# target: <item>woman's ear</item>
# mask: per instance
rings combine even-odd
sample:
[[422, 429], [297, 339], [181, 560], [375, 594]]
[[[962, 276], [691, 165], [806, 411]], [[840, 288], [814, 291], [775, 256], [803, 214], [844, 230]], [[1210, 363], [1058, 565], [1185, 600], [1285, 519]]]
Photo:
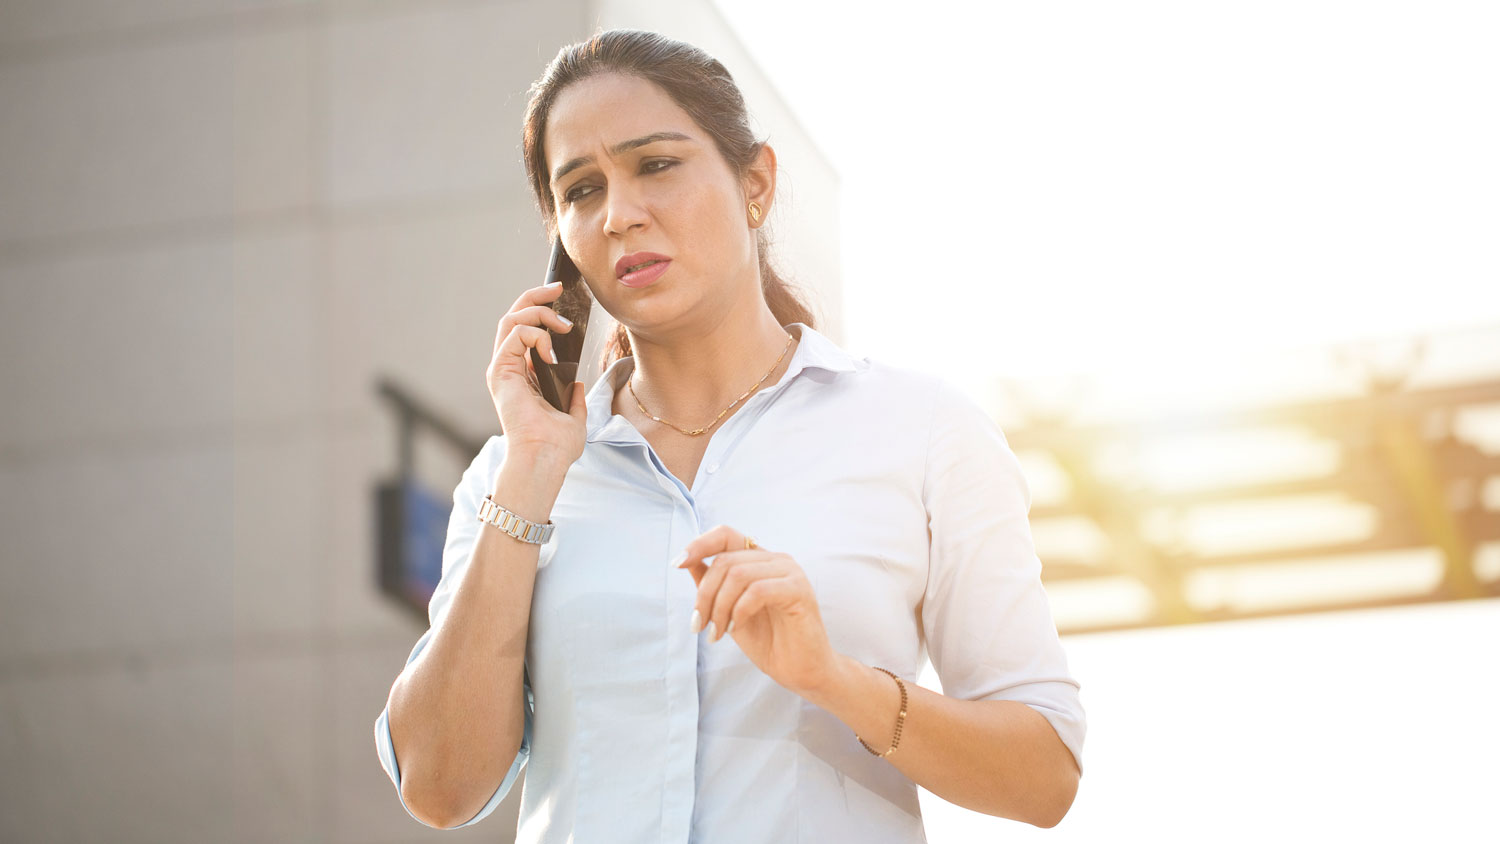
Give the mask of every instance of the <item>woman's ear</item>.
[[755, 160], [748, 169], [744, 181], [747, 207], [752, 202], [758, 206], [759, 214], [751, 214], [747, 209], [747, 216], [752, 228], [758, 228], [767, 221], [774, 196], [777, 170], [776, 155], [773, 148], [767, 143], [762, 142]]

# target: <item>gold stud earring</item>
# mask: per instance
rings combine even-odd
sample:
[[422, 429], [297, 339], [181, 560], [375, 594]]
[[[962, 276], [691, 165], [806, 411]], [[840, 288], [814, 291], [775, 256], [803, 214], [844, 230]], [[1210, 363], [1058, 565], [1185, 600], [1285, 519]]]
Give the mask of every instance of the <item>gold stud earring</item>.
[[755, 202], [750, 202], [748, 208], [753, 222], [759, 223], [762, 212], [761, 207]]

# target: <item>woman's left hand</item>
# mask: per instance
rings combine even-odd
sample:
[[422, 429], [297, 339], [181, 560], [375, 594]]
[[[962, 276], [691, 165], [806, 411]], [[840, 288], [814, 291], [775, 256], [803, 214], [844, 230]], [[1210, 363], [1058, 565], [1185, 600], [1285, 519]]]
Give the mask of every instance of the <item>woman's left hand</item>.
[[[831, 677], [838, 656], [829, 641], [814, 592], [802, 568], [790, 555], [757, 547], [746, 549], [746, 535], [721, 524], [695, 538], [685, 547], [686, 558], [677, 566], [689, 570], [699, 588], [695, 605], [706, 629], [712, 621], [716, 641], [727, 632], [760, 670], [784, 687], [805, 696]], [[712, 566], [703, 560], [713, 555]]]

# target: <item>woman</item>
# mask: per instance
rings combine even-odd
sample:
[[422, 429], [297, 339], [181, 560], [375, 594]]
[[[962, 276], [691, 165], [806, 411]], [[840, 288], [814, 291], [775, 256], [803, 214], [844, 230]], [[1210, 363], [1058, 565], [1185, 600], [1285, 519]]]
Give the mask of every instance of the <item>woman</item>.
[[[812, 316], [770, 268], [763, 226], [775, 200], [776, 153], [751, 135], [742, 97], [724, 67], [697, 49], [650, 33], [614, 30], [563, 49], [533, 88], [524, 130], [524, 157], [547, 229], [559, 235], [599, 303], [619, 323], [610, 365], [588, 394], [575, 382], [569, 413], [551, 408], [533, 387], [526, 350], [551, 353], [548, 333], [570, 330], [548, 306], [561, 288], [527, 290], [500, 321], [488, 380], [504, 433], [490, 439], [459, 482], [430, 620], [375, 727], [381, 759], [409, 813], [432, 827], [468, 826], [493, 811], [526, 765], [518, 841], [923, 842], [916, 785], [977, 811], [1052, 827], [1076, 794], [1085, 721], [1041, 584], [1027, 522], [1031, 493], [1001, 432], [968, 398], [938, 378], [852, 356], [815, 330]], [[920, 688], [913, 681], [929, 656], [946, 694]]]

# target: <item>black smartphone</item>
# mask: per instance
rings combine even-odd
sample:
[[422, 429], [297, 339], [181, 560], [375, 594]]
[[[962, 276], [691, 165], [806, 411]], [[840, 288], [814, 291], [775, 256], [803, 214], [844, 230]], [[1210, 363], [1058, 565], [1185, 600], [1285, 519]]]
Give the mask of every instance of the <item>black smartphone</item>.
[[533, 347], [528, 351], [541, 395], [556, 409], [566, 413], [571, 404], [574, 381], [578, 379], [584, 351], [585, 338], [593, 301], [578, 269], [566, 252], [560, 237], [555, 240], [547, 267], [544, 284], [561, 281], [563, 286], [562, 294], [549, 305], [554, 311], [572, 322], [572, 329], [564, 333], [557, 333], [547, 328], [559, 363], [553, 364]]

